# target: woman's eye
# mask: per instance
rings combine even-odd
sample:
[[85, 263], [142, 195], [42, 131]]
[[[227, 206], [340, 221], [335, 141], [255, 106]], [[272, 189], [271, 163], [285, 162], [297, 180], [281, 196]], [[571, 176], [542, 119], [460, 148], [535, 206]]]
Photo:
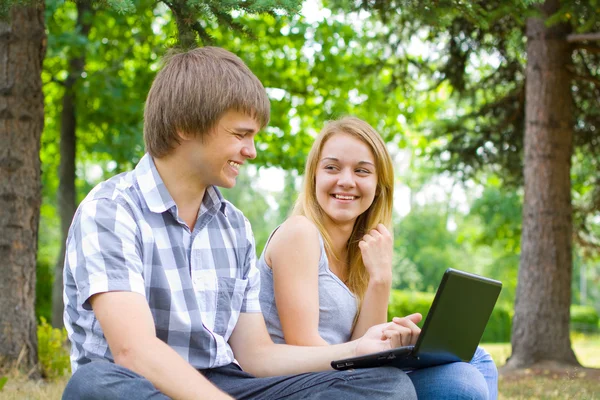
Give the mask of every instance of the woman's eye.
[[359, 169], [355, 171], [358, 173], [365, 174], [370, 174], [371, 172], [369, 170], [363, 169]]

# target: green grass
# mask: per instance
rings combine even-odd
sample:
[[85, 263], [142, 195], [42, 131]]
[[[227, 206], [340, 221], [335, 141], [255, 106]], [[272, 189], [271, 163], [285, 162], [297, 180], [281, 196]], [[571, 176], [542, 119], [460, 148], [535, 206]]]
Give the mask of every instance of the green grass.
[[[550, 371], [525, 371], [517, 376], [501, 376], [499, 384], [500, 400], [538, 399], [543, 400], [557, 399], [564, 400], [570, 399], [585, 400], [600, 400], [600, 373], [593, 378], [585, 375], [583, 370], [574, 370], [562, 373]], [[60, 399], [68, 378], [63, 377], [51, 382], [27, 380], [24, 376], [17, 373], [11, 373], [7, 375], [8, 381], [0, 393], [0, 400], [49, 400]], [[593, 368], [600, 368], [600, 335], [591, 336], [575, 335], [572, 338], [574, 350], [582, 366]], [[498, 366], [503, 366], [510, 353], [510, 344], [505, 343], [501, 344], [483, 344], [482, 346], [491, 353]]]
[[548, 399], [565, 400], [595, 400], [600, 399], [600, 382], [596, 381], [580, 379], [571, 379], [554, 376], [538, 376], [534, 377], [525, 377], [514, 380], [508, 380], [503, 377], [500, 378], [500, 390], [499, 399], [502, 400]]
[[59, 378], [51, 382], [47, 382], [42, 380], [28, 380], [22, 375], [15, 373], [7, 374], [8, 380], [2, 391], [0, 391], [0, 400], [49, 400], [60, 399], [68, 378], [64, 377]]
[[[587, 400], [600, 400], [600, 373], [591, 375], [579, 367], [568, 371], [560, 372], [548, 370], [536, 371], [526, 370], [516, 376], [500, 376], [499, 387], [499, 400], [505, 400], [537, 399], [544, 400], [548, 399], [564, 400], [568, 399]], [[579, 334], [572, 334], [573, 348], [580, 363], [586, 368], [600, 368], [600, 335], [586, 336]], [[485, 349], [490, 352], [499, 367], [505, 364], [506, 360], [511, 353], [511, 347], [509, 343], [499, 344], [481, 344]]]
[[[573, 347], [579, 362], [585, 367], [592, 368], [600, 368], [600, 335], [586, 335], [574, 333], [571, 336]], [[507, 359], [511, 353], [511, 347], [509, 343], [491, 343], [482, 345], [492, 356], [499, 367], [505, 364]]]

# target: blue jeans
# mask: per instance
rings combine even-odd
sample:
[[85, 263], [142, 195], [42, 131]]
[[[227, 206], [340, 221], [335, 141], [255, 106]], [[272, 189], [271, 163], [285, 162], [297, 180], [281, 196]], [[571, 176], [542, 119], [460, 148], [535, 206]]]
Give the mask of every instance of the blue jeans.
[[488, 388], [489, 400], [497, 400], [498, 396], [498, 370], [491, 356], [487, 351], [480, 347], [478, 347], [472, 359], [469, 364], [475, 367], [483, 376]]
[[[243, 371], [235, 363], [223, 367], [199, 371], [213, 384], [237, 399], [342, 399], [346, 400], [359, 399], [380, 400], [397, 399], [416, 400], [417, 396], [410, 380], [405, 372], [392, 367], [343, 371], [334, 371], [262, 378], [257, 378]], [[62, 396], [63, 400], [143, 400], [168, 400], [167, 396], [158, 391], [147, 379], [117, 364], [103, 361], [95, 361], [79, 367], [69, 381]]]
[[[240, 369], [237, 365], [233, 364], [218, 368], [199, 371], [213, 384], [237, 399], [349, 399], [417, 399], [421, 400], [456, 399], [496, 400], [497, 394], [497, 370], [489, 354], [479, 347], [471, 363], [455, 363], [414, 371], [408, 374], [391, 367], [342, 371], [335, 371], [263, 378], [256, 378]], [[148, 380], [130, 370], [113, 363], [102, 361], [96, 361], [79, 367], [68, 383], [62, 400], [104, 399], [145, 400], [168, 400], [167, 396], [158, 391]]]
[[462, 398], [496, 400], [498, 396], [498, 372], [491, 356], [483, 348], [478, 347], [470, 363], [459, 362], [412, 371], [408, 374], [416, 389], [419, 400], [454, 399]]

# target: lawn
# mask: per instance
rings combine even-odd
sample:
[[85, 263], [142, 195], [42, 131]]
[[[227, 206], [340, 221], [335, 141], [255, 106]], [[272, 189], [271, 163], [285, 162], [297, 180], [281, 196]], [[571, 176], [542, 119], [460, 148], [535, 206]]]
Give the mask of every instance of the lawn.
[[[581, 368], [575, 368], [571, 370], [558, 372], [550, 370], [526, 370], [517, 374], [501, 375], [499, 384], [500, 400], [534, 399], [589, 400], [600, 400], [600, 370], [593, 374]], [[584, 367], [593, 368], [600, 368], [600, 335], [588, 336], [573, 334], [572, 339], [574, 350], [579, 361]], [[505, 364], [506, 360], [510, 354], [510, 343], [502, 344], [483, 344], [482, 346], [490, 352], [499, 367]]]
[[[600, 372], [593, 377], [582, 369], [575, 369], [568, 371], [556, 372], [551, 370], [539, 371], [526, 370], [517, 375], [501, 376], [499, 386], [501, 400], [534, 399], [546, 400], [547, 399], [600, 400]], [[54, 382], [34, 381], [28, 381], [21, 375], [13, 373], [8, 375], [8, 381], [0, 394], [0, 400], [47, 400], [60, 399], [67, 378], [62, 378]], [[585, 367], [600, 368], [600, 335], [592, 336], [573, 335], [573, 344], [575, 352], [579, 360]], [[483, 344], [482, 346], [492, 354], [498, 366], [503, 366], [510, 353], [510, 344]]]

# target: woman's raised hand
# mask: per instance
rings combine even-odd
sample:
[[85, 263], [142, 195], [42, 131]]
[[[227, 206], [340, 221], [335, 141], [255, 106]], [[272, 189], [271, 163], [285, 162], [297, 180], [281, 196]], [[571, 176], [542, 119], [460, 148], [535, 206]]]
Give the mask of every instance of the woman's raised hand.
[[391, 283], [392, 277], [392, 263], [393, 243], [392, 236], [386, 227], [382, 224], [378, 224], [376, 228], [365, 234], [359, 244], [364, 264], [370, 277], [370, 281]]

